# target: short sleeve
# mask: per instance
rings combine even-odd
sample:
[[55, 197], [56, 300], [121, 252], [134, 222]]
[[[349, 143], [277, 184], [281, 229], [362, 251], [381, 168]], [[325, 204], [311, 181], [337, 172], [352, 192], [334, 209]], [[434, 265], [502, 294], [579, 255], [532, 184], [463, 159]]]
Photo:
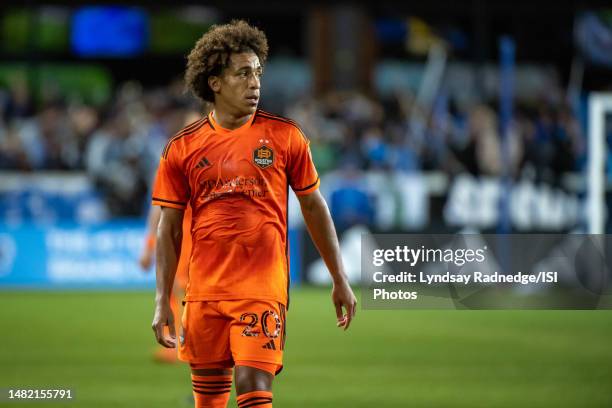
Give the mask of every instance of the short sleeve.
[[177, 147], [169, 143], [161, 157], [154, 184], [153, 191], [152, 204], [155, 205], [185, 210], [189, 199], [189, 186], [187, 177], [179, 168]]
[[312, 159], [308, 140], [298, 127], [293, 127], [290, 133], [288, 167], [287, 172], [289, 183], [296, 195], [306, 195], [312, 193], [319, 187], [320, 181], [319, 177]]

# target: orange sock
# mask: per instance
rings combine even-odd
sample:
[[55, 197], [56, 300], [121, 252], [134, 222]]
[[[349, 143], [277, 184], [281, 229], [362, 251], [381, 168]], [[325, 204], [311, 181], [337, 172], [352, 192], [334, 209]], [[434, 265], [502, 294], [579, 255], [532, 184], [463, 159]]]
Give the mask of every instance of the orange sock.
[[200, 376], [192, 374], [193, 392], [196, 408], [226, 408], [230, 395], [232, 380], [232, 375]]
[[266, 391], [255, 391], [243, 394], [242, 394], [237, 397], [238, 408], [248, 408], [252, 407], [263, 408], [272, 408], [272, 402], [273, 396], [272, 392]]

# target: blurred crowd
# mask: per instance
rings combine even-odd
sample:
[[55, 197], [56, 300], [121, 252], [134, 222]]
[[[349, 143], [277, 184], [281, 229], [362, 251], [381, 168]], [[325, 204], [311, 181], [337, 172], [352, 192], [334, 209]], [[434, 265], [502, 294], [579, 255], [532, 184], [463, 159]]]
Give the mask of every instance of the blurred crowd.
[[[356, 92], [333, 92], [318, 98], [306, 97], [284, 103], [285, 112], [276, 112], [296, 119], [310, 139], [313, 156], [321, 174], [337, 169], [351, 171], [374, 169], [385, 171], [442, 171], [452, 175], [467, 171], [474, 175], [525, 177], [556, 184], [563, 173], [579, 170], [584, 157], [586, 141], [577, 118], [565, 104], [545, 99], [519, 102], [503, 137], [495, 103], [476, 103], [461, 107], [443, 92], [429, 104], [418, 102], [413, 94], [400, 92], [386, 97], [372, 97]], [[0, 170], [40, 171], [59, 170], [85, 170], [105, 197], [112, 215], [141, 215], [160, 154], [168, 137], [201, 115], [202, 109], [196, 101], [184, 93], [182, 82], [176, 81], [163, 88], [145, 89], [137, 83], [125, 83], [118, 87], [108, 106], [98, 107], [59, 98], [49, 98], [37, 108], [25, 86], [17, 84], [8, 89], [0, 89]], [[263, 109], [267, 105], [263, 90]]]
[[419, 102], [411, 93], [397, 93], [388, 97], [373, 99], [358, 93], [330, 93], [320, 100], [306, 99], [298, 101], [285, 112], [302, 125], [311, 139], [312, 150], [320, 170], [343, 169], [373, 169], [395, 171], [443, 171], [450, 175], [465, 172], [478, 176], [500, 176], [507, 174], [512, 177], [529, 176], [537, 182], [558, 183], [562, 174], [579, 170], [584, 157], [586, 142], [579, 122], [568, 105], [544, 99], [536, 101], [524, 101], [516, 104], [514, 117], [508, 122], [506, 134], [502, 135], [496, 103], [477, 103], [466, 106], [459, 106], [443, 94], [428, 106]]
[[168, 138], [200, 115], [198, 105], [183, 93], [182, 83], [176, 82], [164, 88], [145, 90], [137, 83], [130, 82], [119, 86], [109, 106], [96, 107], [74, 101], [70, 102], [54, 97], [43, 103], [40, 109], [35, 109], [29, 94], [18, 87], [0, 94], [0, 170], [42, 171], [59, 170], [85, 170], [105, 199], [109, 212], [115, 215], [139, 215], [143, 213], [144, 203], [157, 167], [160, 153]]

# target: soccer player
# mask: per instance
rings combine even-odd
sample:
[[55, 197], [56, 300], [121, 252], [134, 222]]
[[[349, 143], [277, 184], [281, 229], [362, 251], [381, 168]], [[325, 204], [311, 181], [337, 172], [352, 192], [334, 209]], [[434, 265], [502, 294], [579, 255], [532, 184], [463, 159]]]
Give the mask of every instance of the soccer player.
[[[169, 141], [162, 154], [153, 193], [153, 204], [162, 207], [157, 237], [157, 284], [155, 313], [152, 325], [157, 341], [165, 347], [175, 348], [174, 318], [169, 301], [181, 245], [183, 212], [189, 204], [192, 209], [192, 248], [179, 347], [179, 358], [190, 363], [196, 407], [226, 407], [234, 373], [238, 407], [272, 408], [272, 381], [281, 370], [285, 336], [285, 320], [289, 299], [289, 269], [287, 233], [287, 203], [290, 186], [298, 197], [307, 228], [333, 278], [332, 302], [335, 306], [338, 326], [348, 329], [355, 314], [356, 300], [345, 275], [335, 230], [327, 206], [318, 189], [320, 181], [312, 160], [307, 139], [293, 121], [257, 109], [260, 95], [260, 80], [268, 49], [267, 40], [263, 32], [243, 21], [233, 21], [228, 24], [214, 26], [198, 40], [188, 59], [185, 80], [191, 91], [201, 99], [212, 104], [212, 110], [207, 116], [185, 128]], [[164, 327], [170, 328], [170, 335], [164, 335]]]

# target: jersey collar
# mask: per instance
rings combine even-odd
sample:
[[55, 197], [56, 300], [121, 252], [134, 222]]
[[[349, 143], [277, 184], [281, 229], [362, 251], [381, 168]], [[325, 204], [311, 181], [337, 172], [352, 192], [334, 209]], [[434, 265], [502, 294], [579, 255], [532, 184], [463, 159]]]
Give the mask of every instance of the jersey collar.
[[208, 118], [211, 125], [216, 132], [221, 134], [236, 133], [250, 128], [252, 124], [255, 117], [256, 113], [253, 113], [247, 122], [238, 128], [234, 129], [228, 129], [224, 128], [219, 124], [215, 121], [212, 109], [208, 115]]

